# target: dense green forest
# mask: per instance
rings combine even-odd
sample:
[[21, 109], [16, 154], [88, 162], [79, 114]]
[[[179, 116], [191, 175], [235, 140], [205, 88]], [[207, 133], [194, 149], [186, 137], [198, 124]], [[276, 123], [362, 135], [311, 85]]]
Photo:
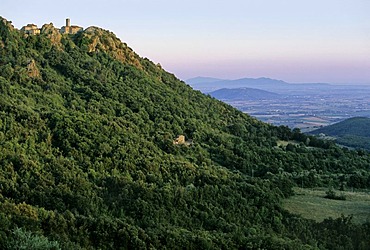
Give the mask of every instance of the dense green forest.
[[[13, 27], [9, 21], [0, 18], [0, 249], [370, 249], [370, 224], [359, 225], [352, 222], [350, 217], [324, 220], [321, 224], [289, 213], [281, 207], [282, 199], [293, 195], [292, 187], [298, 184], [303, 187], [326, 186], [352, 188], [370, 188], [370, 155], [364, 151], [343, 149], [330, 142], [326, 142], [283, 126], [277, 127], [263, 123], [209, 96], [203, 95], [147, 59], [140, 57], [112, 33], [96, 27], [91, 27], [75, 35], [62, 35], [50, 24], [43, 26], [40, 35], [28, 36]], [[184, 135], [188, 143], [173, 144], [178, 135]], [[278, 146], [278, 141], [295, 141], [285, 146]]]
[[324, 127], [311, 132], [313, 134], [317, 135], [321, 133], [326, 134], [324, 135], [335, 137], [336, 142], [342, 145], [358, 149], [363, 149], [370, 150], [370, 118], [364, 117], [354, 117], [345, 120], [341, 122]]

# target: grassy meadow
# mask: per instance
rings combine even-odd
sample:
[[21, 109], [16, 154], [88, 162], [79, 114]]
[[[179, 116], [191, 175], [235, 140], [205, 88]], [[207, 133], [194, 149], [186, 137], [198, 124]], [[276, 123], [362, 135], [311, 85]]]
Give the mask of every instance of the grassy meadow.
[[320, 222], [329, 217], [336, 218], [340, 217], [343, 213], [344, 216], [353, 215], [353, 222], [358, 223], [364, 223], [370, 220], [370, 193], [366, 192], [336, 191], [338, 195], [343, 193], [347, 200], [335, 200], [324, 198], [326, 194], [327, 189], [310, 189], [294, 188], [295, 195], [284, 201], [283, 206], [285, 209], [292, 213], [301, 215], [305, 218], [314, 220]]

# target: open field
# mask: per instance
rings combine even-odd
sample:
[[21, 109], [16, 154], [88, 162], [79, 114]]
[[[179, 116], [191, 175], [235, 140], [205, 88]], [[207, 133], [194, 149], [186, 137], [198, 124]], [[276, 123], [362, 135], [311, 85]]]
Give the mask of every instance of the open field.
[[294, 145], [298, 145], [300, 144], [296, 141], [291, 140], [289, 141], [278, 140], [277, 142], [277, 146], [279, 147], [281, 146], [286, 147], [289, 143]]
[[333, 200], [324, 198], [327, 189], [315, 189], [313, 190], [309, 189], [295, 188], [294, 190], [296, 194], [283, 202], [283, 207], [292, 213], [301, 215], [305, 218], [314, 220], [320, 222], [329, 217], [336, 218], [340, 217], [342, 213], [344, 216], [353, 215], [353, 222], [358, 223], [362, 223], [370, 221], [370, 193], [362, 192], [347, 192], [335, 191], [338, 195], [343, 193], [347, 200]]

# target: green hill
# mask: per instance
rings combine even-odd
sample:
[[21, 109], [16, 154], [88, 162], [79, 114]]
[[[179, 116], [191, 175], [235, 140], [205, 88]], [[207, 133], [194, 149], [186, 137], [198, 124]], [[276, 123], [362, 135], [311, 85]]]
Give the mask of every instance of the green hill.
[[[268, 249], [334, 249], [340, 247], [346, 249], [367, 249], [370, 244], [370, 226], [353, 224], [349, 218], [331, 219], [319, 223], [290, 214], [281, 207], [282, 200], [293, 194], [292, 187], [297, 183], [304, 187], [339, 185], [346, 181], [348, 186], [356, 188], [370, 188], [368, 168], [370, 156], [362, 152], [349, 151], [285, 127], [275, 127], [258, 121], [232, 107], [194, 90], [146, 58], [142, 58], [110, 32], [93, 26], [75, 35], [62, 35], [51, 24], [43, 26], [40, 35], [28, 36], [13, 27], [9, 21], [0, 18], [0, 249]], [[178, 135], [184, 135], [187, 142], [174, 143]]]
[[370, 118], [364, 117], [354, 117], [335, 124], [324, 127], [311, 132], [313, 134], [324, 134], [330, 136], [335, 137], [338, 143], [350, 147], [357, 148], [361, 148], [365, 149], [370, 150]]

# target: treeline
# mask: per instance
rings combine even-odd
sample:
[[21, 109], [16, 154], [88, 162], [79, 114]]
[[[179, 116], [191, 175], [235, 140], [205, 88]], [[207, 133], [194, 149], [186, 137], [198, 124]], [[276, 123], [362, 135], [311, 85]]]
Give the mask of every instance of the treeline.
[[[370, 158], [366, 152], [342, 149], [329, 142], [322, 141], [286, 127], [275, 127], [261, 122], [223, 103], [192, 89], [147, 59], [138, 57], [128, 46], [118, 44], [113, 34], [99, 30], [73, 36], [65, 35], [59, 40], [50, 38], [50, 33], [27, 37], [2, 18], [0, 25], [0, 249], [36, 248], [65, 249], [143, 249], [147, 248], [170, 249], [235, 249], [239, 248], [292, 249], [366, 249], [370, 244], [369, 225], [354, 225], [348, 217], [316, 223], [286, 213], [281, 207], [281, 200], [293, 194], [291, 188], [297, 184], [306, 186], [344, 185], [356, 188], [370, 187], [368, 169]], [[191, 145], [176, 145], [172, 142], [180, 134], [193, 141]], [[277, 147], [277, 140], [297, 142], [284, 147]]]
[[318, 129], [311, 132], [313, 134], [317, 135], [321, 133], [334, 137], [336, 142], [341, 145], [356, 149], [361, 149], [370, 150], [370, 131], [369, 133], [370, 118], [364, 117], [353, 117], [335, 124]]

